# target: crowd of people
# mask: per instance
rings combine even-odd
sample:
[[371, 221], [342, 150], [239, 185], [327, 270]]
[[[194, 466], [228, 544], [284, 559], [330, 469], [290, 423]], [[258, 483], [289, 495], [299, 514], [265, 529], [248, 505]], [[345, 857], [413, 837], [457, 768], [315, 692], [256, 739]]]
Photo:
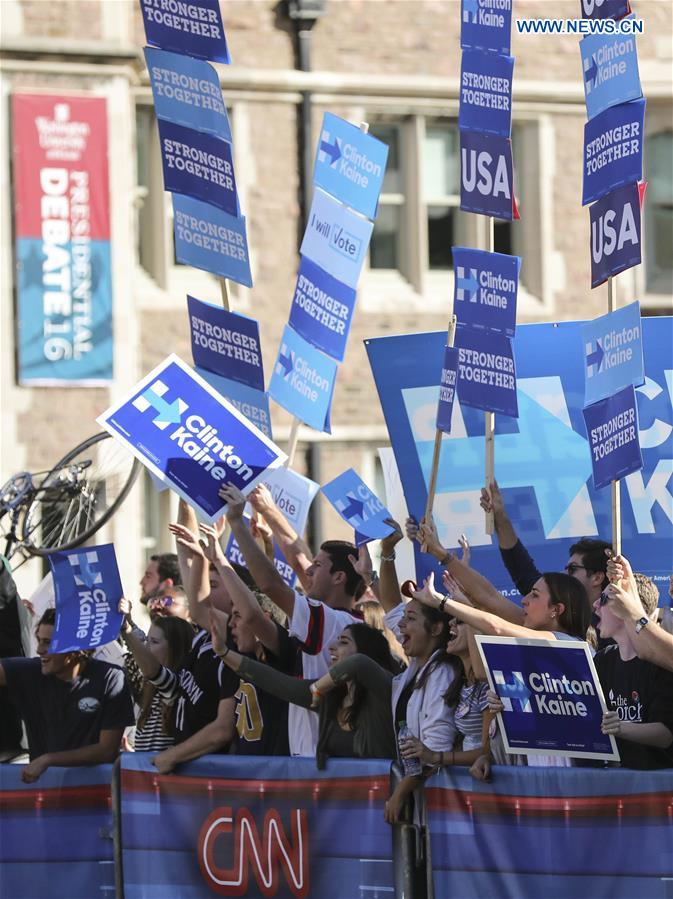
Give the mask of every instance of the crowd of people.
[[[2, 651], [0, 685], [22, 718], [30, 758], [21, 775], [33, 783], [51, 766], [87, 765], [113, 761], [120, 750], [148, 752], [157, 771], [167, 775], [183, 763], [212, 752], [267, 756], [313, 756], [321, 769], [332, 757], [399, 759], [405, 771], [384, 807], [387, 822], [398, 822], [411, 796], [439, 767], [466, 766], [478, 781], [493, 777], [492, 764], [573, 765], [574, 759], [549, 755], [519, 756], [505, 752], [498, 722], [503, 702], [489, 688], [475, 634], [588, 642], [607, 705], [601, 730], [615, 737], [622, 766], [637, 769], [673, 768], [673, 636], [657, 623], [658, 589], [602, 540], [585, 538], [573, 545], [563, 570], [540, 573], [516, 534], [496, 483], [482, 493], [482, 507], [493, 514], [502, 560], [522, 598], [520, 603], [507, 598], [470, 564], [469, 548], [462, 539], [462, 558], [442, 545], [432, 520], [406, 521], [405, 534], [444, 569], [441, 589], [431, 574], [422, 584], [398, 581], [395, 546], [406, 537], [399, 525], [390, 519], [391, 533], [380, 542], [380, 572], [374, 571], [368, 547], [337, 540], [325, 541], [315, 554], [291, 526], [264, 485], [256, 488], [247, 499], [254, 512], [251, 523], [244, 515], [246, 500], [231, 484], [221, 488], [228, 514], [213, 526], [199, 524], [194, 510], [181, 500], [177, 522], [170, 526], [177, 552], [152, 557], [142, 578], [139, 603], [150, 613], [147, 634], [134, 623], [132, 601], [121, 599], [123, 660], [121, 668], [87, 651], [50, 653], [55, 611], [51, 608], [36, 622], [37, 658], [19, 657], [12, 607], [18, 601], [7, 569], [2, 571]], [[297, 588], [287, 585], [272, 560], [274, 539], [297, 576]], [[246, 563], [245, 568], [231, 564], [221, 548], [227, 524]], [[21, 728], [7, 716], [0, 744], [20, 740]]]

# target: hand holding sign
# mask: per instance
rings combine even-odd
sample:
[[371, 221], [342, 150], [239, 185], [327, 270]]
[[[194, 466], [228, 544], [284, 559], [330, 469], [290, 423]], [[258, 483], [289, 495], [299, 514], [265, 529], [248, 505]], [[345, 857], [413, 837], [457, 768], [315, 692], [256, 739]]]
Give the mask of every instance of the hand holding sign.
[[233, 483], [226, 483], [219, 491], [219, 497], [226, 502], [226, 520], [231, 523], [242, 519], [246, 503], [246, 499], [238, 488]]

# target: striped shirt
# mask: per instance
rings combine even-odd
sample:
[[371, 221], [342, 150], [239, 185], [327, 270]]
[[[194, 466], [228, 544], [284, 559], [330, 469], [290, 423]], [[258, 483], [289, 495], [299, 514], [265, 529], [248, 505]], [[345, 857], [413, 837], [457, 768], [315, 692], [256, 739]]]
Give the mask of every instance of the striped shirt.
[[153, 697], [149, 714], [143, 727], [137, 726], [134, 741], [134, 749], [138, 752], [159, 752], [174, 745], [175, 741], [173, 736], [164, 733], [162, 712], [163, 704], [161, 695], [157, 692]]

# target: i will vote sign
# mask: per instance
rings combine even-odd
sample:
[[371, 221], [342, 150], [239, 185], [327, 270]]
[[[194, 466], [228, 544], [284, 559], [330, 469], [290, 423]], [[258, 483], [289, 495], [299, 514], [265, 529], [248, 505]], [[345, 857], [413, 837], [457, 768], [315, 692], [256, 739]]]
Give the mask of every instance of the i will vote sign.
[[643, 129], [646, 100], [642, 99], [619, 105], [606, 110], [585, 124], [584, 138], [583, 187], [582, 206], [595, 201], [616, 188], [638, 182], [642, 179], [643, 147]]
[[511, 136], [511, 121], [512, 109], [511, 104], [514, 57], [477, 50], [466, 50], [462, 53], [459, 113], [458, 123], [460, 129], [494, 134], [507, 138]]
[[459, 352], [458, 348], [447, 346], [445, 348], [440, 381], [436, 426], [438, 430], [447, 433], [451, 432], [452, 415], [457, 383]]
[[372, 219], [376, 217], [379, 196], [383, 182], [388, 154], [388, 147], [382, 142], [348, 122], [330, 113], [324, 114], [314, 172], [314, 183], [325, 191], [352, 208]]
[[207, 62], [179, 54], [152, 48], [145, 48], [144, 53], [149, 74], [157, 117], [194, 129], [208, 132], [227, 141], [232, 142], [231, 129], [217, 73]]
[[189, 2], [178, 0], [140, 0], [147, 42], [153, 46], [199, 58], [229, 64], [230, 59], [218, 0], [201, 0]]
[[62, 653], [77, 650], [95, 649], [118, 638], [123, 616], [117, 609], [123, 593], [114, 547], [111, 543], [95, 547], [86, 547], [49, 554], [48, 559], [53, 575], [55, 598], [55, 625], [49, 652]]
[[454, 311], [460, 323], [476, 328], [497, 332], [513, 337], [515, 333], [518, 284], [521, 261], [520, 257], [461, 247], [452, 247], [454, 270]]
[[294, 292], [290, 314], [289, 323], [295, 331], [307, 341], [339, 362], [343, 361], [352, 320], [356, 297], [355, 290], [333, 277], [308, 259], [302, 256]]
[[608, 35], [589, 35], [580, 41], [580, 50], [582, 62], [585, 97], [588, 118], [592, 119], [608, 108], [642, 97], [642, 91], [639, 74], [635, 34], [610, 34]]
[[494, 51], [501, 54], [509, 55], [511, 39], [512, 0], [461, 0], [461, 48]]
[[505, 220], [511, 220], [518, 217], [515, 207], [513, 189], [513, 169], [511, 140], [493, 135], [485, 135], [475, 132], [460, 130], [461, 167], [461, 193], [460, 206], [461, 210], [495, 217]]
[[486, 411], [496, 412], [513, 417], [518, 417], [518, 409], [515, 367], [511, 340], [504, 336], [463, 326], [459, 323], [456, 332], [455, 342], [459, 352], [458, 361], [458, 395], [462, 406], [468, 406]]
[[268, 394], [264, 391], [253, 388], [243, 383], [225, 378], [197, 366], [196, 371], [202, 378], [264, 434], [272, 440], [272, 433]]
[[246, 495], [263, 479], [266, 473], [282, 464], [286, 456], [241, 413], [175, 355], [171, 355], [144, 378], [128, 394], [98, 417], [98, 423], [125, 446], [155, 475], [193, 505], [212, 523], [227, 507], [217, 495], [224, 483], [232, 483]]
[[640, 386], [644, 381], [644, 370], [641, 321], [639, 303], [635, 302], [615, 311], [585, 323], [582, 327], [582, 337], [585, 359], [585, 406], [613, 395], [629, 385]]
[[258, 322], [247, 316], [205, 303], [193, 297], [187, 296], [193, 357], [195, 365], [228, 379], [238, 381], [260, 391], [264, 391], [264, 375]]
[[252, 287], [250, 261], [244, 217], [231, 215], [207, 203], [175, 193], [172, 197], [174, 216], [174, 230], [176, 257], [179, 262], [237, 282], [248, 287]]
[[384, 521], [392, 516], [384, 505], [366, 485], [353, 469], [349, 469], [326, 485], [322, 487], [322, 492], [339, 514], [355, 531], [355, 543], [358, 547], [372, 540], [380, 539], [393, 533], [393, 527]]
[[601, 284], [609, 277], [641, 263], [641, 209], [642, 193], [636, 183], [611, 192], [590, 207], [591, 242], [591, 287], [595, 288]]
[[586, 407], [583, 411], [591, 454], [594, 488], [600, 489], [644, 467], [639, 439], [638, 415], [634, 388], [629, 386], [615, 395]]
[[269, 395], [280, 405], [303, 422], [316, 430], [330, 432], [330, 410], [337, 368], [336, 362], [322, 354], [299, 336], [287, 325], [284, 331], [269, 387]]
[[476, 642], [486, 670], [490, 687], [497, 693], [504, 705], [504, 711], [498, 715], [505, 751], [509, 753], [531, 755], [541, 754], [569, 758], [620, 760], [614, 737], [600, 733], [603, 713], [607, 710], [604, 697], [587, 643], [582, 641], [495, 637], [476, 635]]

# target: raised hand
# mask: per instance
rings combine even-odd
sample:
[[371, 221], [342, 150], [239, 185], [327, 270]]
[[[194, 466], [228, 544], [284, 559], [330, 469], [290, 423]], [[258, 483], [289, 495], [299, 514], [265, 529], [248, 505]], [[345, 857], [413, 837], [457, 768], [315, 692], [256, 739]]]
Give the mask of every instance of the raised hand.
[[275, 508], [275, 502], [269, 488], [264, 484], [258, 484], [248, 497], [250, 503], [253, 509], [260, 514], [264, 515], [265, 511]]
[[246, 499], [238, 488], [230, 482], [221, 487], [217, 495], [227, 503], [226, 519], [231, 523], [242, 520]]
[[131, 618], [132, 606], [130, 601], [124, 597], [119, 600], [118, 611], [124, 616], [121, 627], [122, 633], [127, 633], [132, 630], [132, 620]]
[[464, 592], [461, 585], [457, 579], [451, 575], [449, 571], [445, 570], [442, 578], [443, 584], [448, 594], [450, 594], [451, 598], [465, 605], [472, 606], [471, 602]]
[[411, 516], [405, 520], [405, 533], [408, 539], [412, 542], [420, 542], [419, 527], [418, 522]]
[[381, 539], [381, 554], [385, 556], [391, 556], [394, 551], [395, 546], [403, 539], [403, 534], [399, 523], [392, 518], [384, 518], [384, 523], [395, 529], [392, 533]]
[[358, 551], [358, 556], [349, 555], [348, 560], [356, 572], [362, 577], [366, 585], [370, 583], [373, 570], [373, 565], [367, 544], [363, 544]]
[[427, 519], [424, 517], [421, 522], [420, 527], [420, 538], [424, 551], [434, 556], [438, 559], [443, 559], [447, 552], [440, 542], [436, 526], [432, 518]]
[[461, 548], [462, 552], [461, 556], [461, 560], [464, 565], [469, 566], [471, 557], [471, 548], [467, 537], [465, 534], [461, 534], [458, 539], [458, 542]]
[[442, 594], [438, 593], [434, 586], [434, 574], [432, 571], [425, 580], [423, 588], [412, 592], [413, 598], [431, 607], [436, 608], [438, 603], [442, 598]]
[[183, 525], [178, 523], [171, 523], [168, 525], [169, 531], [176, 537], [176, 542], [187, 549], [193, 555], [203, 556], [203, 548], [197, 536], [193, 532]]
[[204, 524], [200, 524], [200, 530], [206, 538], [206, 542], [202, 544], [205, 558], [211, 563], [221, 566], [226, 564], [226, 559], [219, 540], [219, 535], [215, 527]]
[[211, 633], [213, 648], [214, 652], [218, 655], [227, 652], [227, 635], [229, 616], [224, 612], [211, 606], [209, 610], [209, 628]]

